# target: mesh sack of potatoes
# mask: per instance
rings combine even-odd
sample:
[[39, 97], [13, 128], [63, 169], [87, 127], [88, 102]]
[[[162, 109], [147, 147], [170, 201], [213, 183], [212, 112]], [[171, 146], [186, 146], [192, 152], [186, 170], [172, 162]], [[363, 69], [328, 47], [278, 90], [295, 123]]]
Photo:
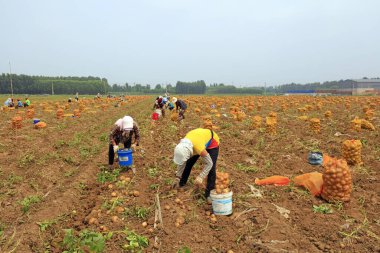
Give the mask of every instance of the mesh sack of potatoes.
[[276, 130], [277, 126], [277, 122], [275, 118], [271, 117], [266, 117], [266, 132], [272, 135], [275, 135], [277, 131]]
[[331, 201], [349, 201], [351, 196], [352, 188], [352, 180], [351, 173], [346, 161], [343, 159], [330, 158], [325, 160], [323, 165], [324, 169], [323, 174], [323, 186], [321, 195], [324, 200]]
[[64, 110], [62, 109], [58, 109], [56, 113], [56, 118], [58, 119], [62, 119], [64, 116]]
[[360, 132], [361, 130], [361, 128], [362, 120], [357, 117], [355, 117], [351, 122], [351, 129], [355, 131]]
[[260, 128], [260, 127], [262, 123], [262, 117], [257, 115], [253, 117], [252, 124], [252, 129], [256, 129]]
[[310, 126], [313, 132], [316, 133], [320, 133], [321, 130], [320, 119], [316, 118], [312, 118], [311, 120], [310, 118]]
[[12, 118], [12, 129], [20, 129], [22, 126], [22, 117], [18, 116], [16, 116]]
[[362, 164], [361, 155], [362, 144], [360, 140], [347, 140], [343, 142], [342, 147], [342, 154], [344, 159], [346, 159], [347, 163], [351, 165], [358, 165]]

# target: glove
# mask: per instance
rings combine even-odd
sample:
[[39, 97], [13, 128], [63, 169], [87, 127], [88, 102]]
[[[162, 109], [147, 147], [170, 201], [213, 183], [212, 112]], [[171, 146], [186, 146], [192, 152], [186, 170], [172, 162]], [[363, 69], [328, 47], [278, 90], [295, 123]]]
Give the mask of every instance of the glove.
[[180, 184], [180, 178], [176, 177], [174, 180], [173, 184], [172, 185], [172, 189], [179, 188], [180, 187], [179, 182]]
[[203, 183], [203, 179], [201, 177], [197, 176], [194, 182], [194, 184], [199, 185], [201, 185]]
[[119, 146], [118, 145], [114, 145], [113, 148], [115, 154], [119, 149]]

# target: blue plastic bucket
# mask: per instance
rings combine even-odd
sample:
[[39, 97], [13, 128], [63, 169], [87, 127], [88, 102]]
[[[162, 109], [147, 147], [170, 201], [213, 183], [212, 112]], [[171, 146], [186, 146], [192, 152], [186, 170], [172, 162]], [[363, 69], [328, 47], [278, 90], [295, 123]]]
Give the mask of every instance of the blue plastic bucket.
[[122, 166], [131, 166], [133, 164], [132, 151], [131, 149], [121, 149], [123, 150], [118, 150], [118, 155], [119, 165]]
[[33, 120], [33, 124], [36, 124], [40, 122], [40, 119], [34, 118]]

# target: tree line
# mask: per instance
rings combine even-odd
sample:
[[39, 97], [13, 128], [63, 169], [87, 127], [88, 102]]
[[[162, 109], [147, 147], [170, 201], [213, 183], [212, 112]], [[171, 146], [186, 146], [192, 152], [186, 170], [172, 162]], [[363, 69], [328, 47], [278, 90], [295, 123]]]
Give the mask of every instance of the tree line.
[[149, 84], [132, 84], [126, 83], [123, 85], [114, 84], [110, 86], [106, 78], [95, 77], [91, 76], [85, 77], [71, 77], [73, 76], [64, 77], [34, 76], [13, 74], [11, 75], [3, 73], [0, 77], [0, 94], [11, 94], [11, 88], [10, 81], [12, 78], [13, 90], [14, 94], [52, 94], [52, 90], [56, 94], [74, 94], [77, 92], [81, 94], [96, 94], [121, 93], [126, 94], [130, 93], [143, 94], [163, 94], [166, 92], [180, 94], [262, 94], [285, 93], [291, 90], [313, 90], [336, 89], [347, 89], [351, 88], [356, 84], [351, 80], [328, 81], [321, 83], [317, 82], [304, 84], [291, 83], [278, 86], [260, 87], [237, 87], [233, 85], [220, 84], [214, 83], [209, 86], [202, 80], [190, 82], [177, 81], [176, 85], [166, 84], [156, 84], [154, 87]]
[[19, 75], [13, 74], [11, 75], [3, 73], [0, 77], [0, 94], [11, 94], [11, 81], [12, 79], [13, 93], [18, 94], [52, 94], [54, 91], [54, 94], [75, 94], [77, 91], [81, 94], [92, 94], [103, 93], [111, 90], [111, 89], [106, 78], [92, 77], [93, 76], [85, 77], [57, 77], [37, 76]]
[[206, 83], [202, 80], [198, 80], [200, 81], [192, 82], [187, 82], [177, 81], [176, 85], [175, 90], [177, 94], [204, 94], [206, 91]]
[[144, 85], [142, 84], [135, 84], [131, 85], [128, 83], [123, 84], [125, 85], [121, 85], [113, 84], [112, 87], [111, 91], [115, 93], [133, 93], [154, 94], [164, 94], [165, 92], [174, 93], [175, 93], [175, 87], [174, 87], [170, 84], [164, 85], [160, 84], [156, 84], [154, 88], [149, 84]]
[[239, 88], [233, 85], [226, 85], [222, 83], [218, 84], [214, 83], [215, 84], [211, 84], [210, 87], [207, 88], [207, 93], [214, 94], [262, 94], [264, 91], [264, 89], [259, 87], [245, 87]]

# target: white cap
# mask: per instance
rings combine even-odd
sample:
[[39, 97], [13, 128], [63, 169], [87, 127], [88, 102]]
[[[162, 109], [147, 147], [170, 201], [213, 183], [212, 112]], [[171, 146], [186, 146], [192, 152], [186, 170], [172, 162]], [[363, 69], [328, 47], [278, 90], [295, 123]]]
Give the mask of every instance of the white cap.
[[177, 102], [177, 98], [175, 97], [172, 98], [173, 103], [176, 103]]
[[184, 164], [192, 155], [193, 153], [193, 146], [192, 142], [188, 139], [184, 138], [186, 139], [181, 139], [180, 143], [175, 147], [174, 152], [174, 156], [173, 160], [175, 164], [180, 165]]
[[159, 98], [164, 98], [161, 96], [159, 96]]
[[125, 116], [124, 118], [123, 116], [122, 123], [122, 130], [132, 130], [133, 128], [133, 118], [129, 116]]

